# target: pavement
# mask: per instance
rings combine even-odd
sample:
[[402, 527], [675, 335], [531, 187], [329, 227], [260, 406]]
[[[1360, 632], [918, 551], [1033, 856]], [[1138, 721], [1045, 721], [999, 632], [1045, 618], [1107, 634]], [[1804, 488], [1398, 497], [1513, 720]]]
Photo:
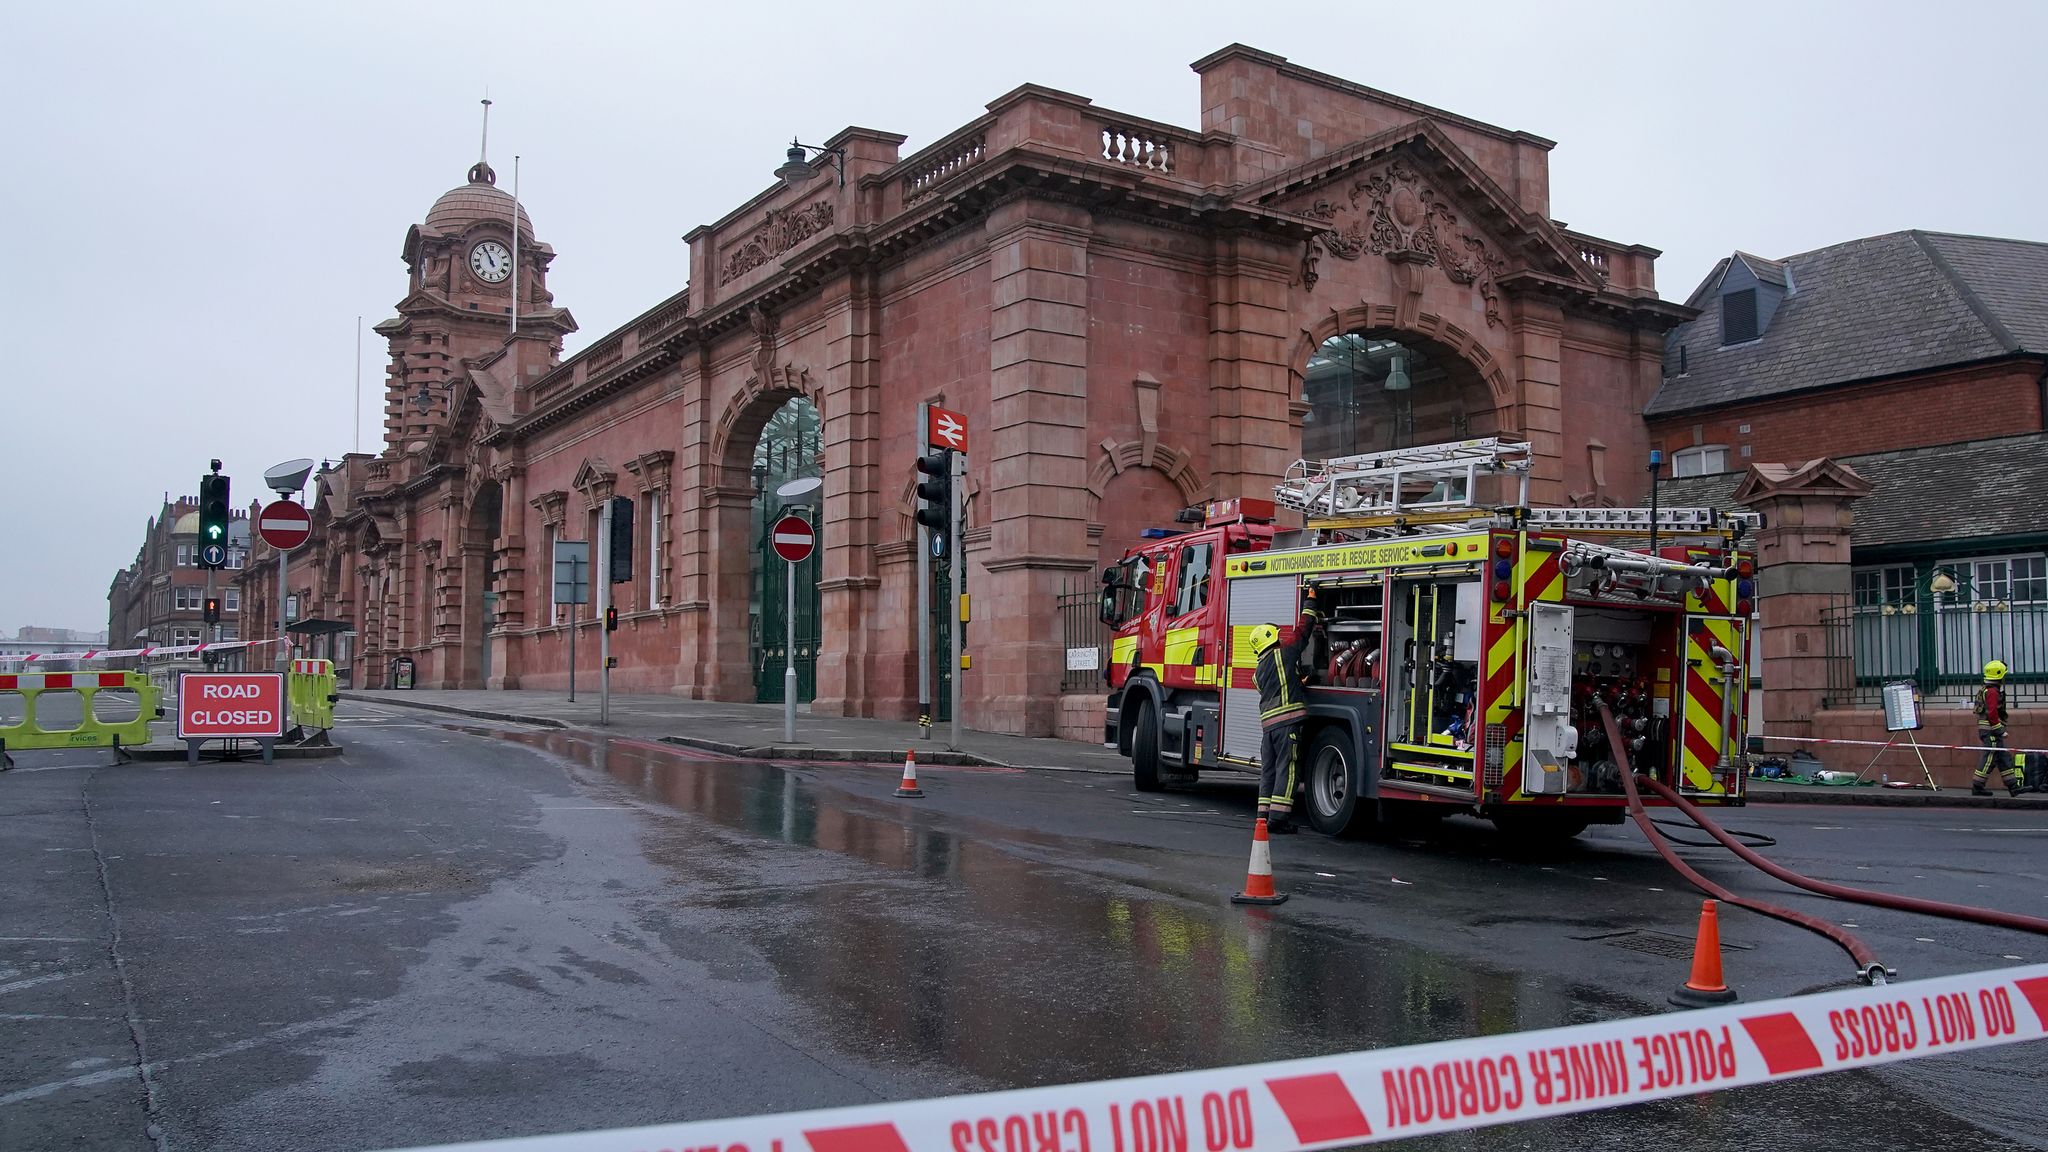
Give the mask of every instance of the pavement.
[[[0, 1149], [357, 1150], [737, 1115], [1271, 1060], [1664, 1011], [1663, 993], [1684, 977], [1699, 904], [1631, 828], [1599, 828], [1552, 852], [1526, 855], [1466, 817], [1392, 842], [1344, 842], [1306, 834], [1274, 842], [1281, 908], [1239, 909], [1253, 789], [1226, 783], [1141, 795], [1119, 774], [935, 764], [920, 774], [926, 799], [894, 799], [896, 764], [734, 757], [638, 735], [527, 727], [348, 701], [336, 731], [345, 755], [315, 762], [104, 765], [73, 753], [30, 753], [0, 788]], [[1933, 1148], [1986, 1152], [2048, 1147], [2035, 1044], [1427, 1140], [1421, 1150]], [[2048, 909], [2039, 823], [2001, 811], [1778, 808], [1733, 817], [1784, 864], [1825, 880], [2035, 913]], [[1907, 979], [2042, 960], [2043, 939], [1790, 893], [1714, 850], [1680, 849], [1719, 883], [1848, 923]], [[1748, 1001], [1843, 985], [1851, 964], [1822, 939], [1732, 908], [1722, 914], [1729, 978]]]
[[[574, 703], [554, 692], [455, 690], [363, 691], [342, 692], [343, 698], [506, 722], [633, 735], [728, 754], [770, 759], [807, 759], [861, 763], [900, 762], [905, 751], [915, 749], [919, 762], [1128, 774], [1128, 759], [1100, 745], [963, 730], [958, 751], [946, 750], [944, 725], [926, 735], [914, 722], [810, 715], [807, 705], [799, 710], [796, 742], [785, 741], [782, 705], [693, 700], [659, 695], [613, 695], [610, 724], [600, 727], [597, 696], [584, 691]], [[1750, 802], [1881, 806], [1980, 807], [2048, 812], [2048, 793], [1971, 797], [1966, 789], [1895, 789], [1876, 786], [1798, 785], [1752, 777], [1745, 792]]]

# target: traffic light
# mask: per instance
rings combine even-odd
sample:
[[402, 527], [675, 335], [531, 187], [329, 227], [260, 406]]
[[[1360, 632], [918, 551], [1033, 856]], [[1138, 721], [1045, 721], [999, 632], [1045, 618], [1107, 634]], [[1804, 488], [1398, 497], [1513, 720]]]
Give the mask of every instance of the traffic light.
[[210, 596], [203, 599], [203, 622], [209, 624], [216, 624], [220, 622], [221, 616], [221, 601], [219, 597]]
[[198, 558], [200, 568], [226, 568], [227, 554], [230, 544], [229, 477], [215, 473], [201, 476], [198, 533]]
[[605, 611], [605, 631], [614, 633], [618, 628], [619, 615], [617, 606], [608, 606]]
[[611, 505], [610, 528], [610, 582], [615, 584], [629, 582], [633, 574], [634, 502], [627, 497], [613, 497]]
[[942, 449], [921, 454], [915, 467], [922, 478], [915, 487], [918, 505], [915, 515], [916, 522], [931, 531], [934, 550], [943, 551], [952, 525], [951, 451]]

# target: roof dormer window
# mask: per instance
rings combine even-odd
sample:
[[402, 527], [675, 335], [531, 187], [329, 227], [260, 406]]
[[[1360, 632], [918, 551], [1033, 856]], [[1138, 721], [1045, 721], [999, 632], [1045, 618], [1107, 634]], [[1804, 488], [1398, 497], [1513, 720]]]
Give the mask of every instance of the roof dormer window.
[[1721, 298], [1722, 345], [1730, 345], [1754, 341], [1760, 336], [1756, 288], [1745, 289], [1725, 293]]

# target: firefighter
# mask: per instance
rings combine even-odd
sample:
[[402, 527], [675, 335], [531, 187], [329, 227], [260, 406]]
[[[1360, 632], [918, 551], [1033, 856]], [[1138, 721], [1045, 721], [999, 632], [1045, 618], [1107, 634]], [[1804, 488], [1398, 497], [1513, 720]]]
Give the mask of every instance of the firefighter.
[[1255, 680], [1260, 696], [1260, 711], [1263, 733], [1258, 811], [1272, 834], [1291, 833], [1299, 736], [1306, 713], [1305, 693], [1298, 670], [1302, 653], [1319, 622], [1314, 588], [1304, 588], [1302, 612], [1292, 642], [1281, 646], [1278, 626], [1266, 623], [1253, 628], [1249, 640], [1256, 660]]
[[1979, 739], [1985, 748], [1982, 760], [1973, 777], [1972, 795], [1987, 796], [1991, 794], [1987, 786], [1990, 775], [1996, 767], [2011, 796], [2021, 794], [2021, 777], [2010, 752], [2006, 748], [2006, 726], [2009, 710], [2003, 685], [2008, 669], [2002, 661], [1992, 660], [1983, 667], [1983, 682], [1974, 695], [1973, 710], [1976, 715]]

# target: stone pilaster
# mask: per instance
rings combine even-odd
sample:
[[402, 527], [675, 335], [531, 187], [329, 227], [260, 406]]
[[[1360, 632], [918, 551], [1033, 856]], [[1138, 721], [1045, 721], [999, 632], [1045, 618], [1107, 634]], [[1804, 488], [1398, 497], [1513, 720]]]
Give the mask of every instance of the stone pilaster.
[[1765, 526], [1757, 535], [1761, 665], [1765, 733], [1772, 736], [1804, 738], [1819, 736], [1813, 720], [1823, 701], [1828, 677], [1828, 647], [1823, 612], [1848, 603], [1852, 588], [1850, 560], [1854, 502], [1871, 492], [1873, 486], [1848, 467], [1828, 459], [1797, 466], [1754, 464], [1736, 491], [1735, 500], [1763, 514]]
[[839, 291], [828, 288], [827, 295], [838, 299], [827, 320], [825, 391], [822, 407], [825, 476], [822, 491], [825, 552], [820, 582], [821, 646], [817, 661], [814, 712], [827, 715], [874, 714], [875, 616], [879, 583], [874, 549], [879, 542], [881, 461], [879, 328], [881, 312], [870, 267], [848, 273]]
[[1223, 497], [1268, 491], [1300, 453], [1300, 438], [1293, 370], [1306, 365], [1290, 365], [1294, 327], [1290, 311], [1290, 282], [1298, 270], [1300, 249], [1235, 234], [1218, 240], [1210, 313], [1211, 481], [1207, 495]]
[[972, 433], [969, 464], [990, 493], [987, 521], [991, 534], [984, 575], [968, 565], [967, 590], [986, 610], [968, 631], [973, 668], [961, 673], [966, 724], [983, 729], [1038, 736], [1055, 732], [1063, 655], [1054, 607], [1061, 582], [1073, 572], [1092, 567], [1086, 531], [1092, 499], [1087, 468], [1088, 243], [1093, 220], [1084, 208], [1024, 197], [995, 208], [988, 221], [991, 313], [989, 427]]
[[1521, 299], [1514, 306], [1513, 335], [1516, 393], [1515, 411], [1503, 423], [1501, 433], [1521, 436], [1530, 444], [1533, 461], [1529, 501], [1536, 506], [1560, 506], [1566, 503], [1563, 452], [1562, 354], [1563, 314], [1556, 304], [1543, 300]]
[[753, 701], [756, 689], [750, 658], [748, 626], [753, 589], [754, 533], [753, 517], [755, 494], [749, 486], [726, 485], [704, 489], [700, 494], [707, 520], [711, 523], [708, 590], [709, 595], [701, 626], [694, 632], [694, 661], [698, 671], [694, 694], [701, 698], [740, 701]]

